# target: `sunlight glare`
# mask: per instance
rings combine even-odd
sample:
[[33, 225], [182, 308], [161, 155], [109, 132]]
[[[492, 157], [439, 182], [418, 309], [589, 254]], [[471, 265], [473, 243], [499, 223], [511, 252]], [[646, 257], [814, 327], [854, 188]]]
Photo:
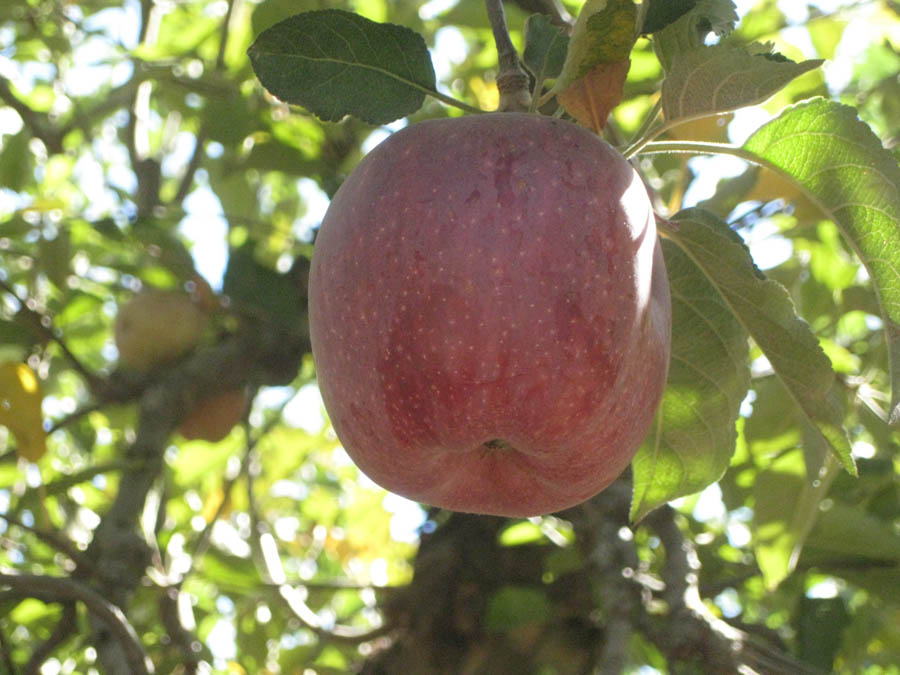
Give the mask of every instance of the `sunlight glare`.
[[228, 256], [228, 226], [221, 204], [216, 196], [208, 186], [200, 185], [185, 198], [184, 205], [187, 214], [178, 227], [181, 233], [194, 244], [192, 252], [197, 270], [210, 284], [215, 289], [221, 289]]
[[382, 503], [384, 510], [392, 514], [390, 524], [391, 538], [395, 541], [403, 543], [416, 543], [419, 538], [419, 532], [426, 519], [426, 513], [418, 503], [389, 492], [385, 497]]
[[823, 599], [834, 598], [839, 595], [840, 588], [836, 579], [828, 578], [817, 583], [808, 589], [806, 593], [806, 598], [817, 599]]
[[436, 18], [445, 12], [454, 7], [458, 4], [459, 0], [431, 0], [420, 7], [418, 13], [420, 19], [424, 20], [428, 20]]
[[713, 521], [724, 521], [726, 517], [726, 509], [722, 497], [722, 493], [721, 489], [717, 483], [713, 483], [703, 490], [698, 499], [692, 514], [696, 520], [703, 523]]
[[295, 428], [299, 428], [311, 434], [320, 432], [325, 424], [325, 419], [323, 413], [323, 402], [318, 388], [315, 384], [311, 383], [301, 387], [293, 398], [285, 407], [283, 411], [283, 418], [285, 423]]

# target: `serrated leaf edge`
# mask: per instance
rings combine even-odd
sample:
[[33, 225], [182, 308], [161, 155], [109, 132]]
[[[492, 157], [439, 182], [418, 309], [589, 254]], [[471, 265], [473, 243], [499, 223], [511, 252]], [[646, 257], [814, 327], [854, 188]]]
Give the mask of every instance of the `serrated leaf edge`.
[[[858, 475], [856, 466], [851, 453], [848, 438], [845, 452], [841, 452], [819, 426], [817, 422], [827, 423], [828, 427], [833, 425], [827, 420], [818, 420], [811, 416], [800, 400], [796, 396], [792, 387], [788, 386], [786, 388], [799, 409], [814, 429], [821, 435], [827, 446], [831, 448], [843, 467], [853, 476]], [[678, 239], [677, 232], [671, 237], [697, 266], [717, 291], [722, 299], [732, 310], [735, 317], [752, 338], [755, 334], [744, 321], [741, 314], [734, 305], [722, 291], [720, 285], [708, 273], [705, 267], [693, 254], [689, 246], [684, 245], [683, 240]], [[780, 293], [790, 304], [791, 310], [796, 320], [809, 329], [809, 325], [796, 312], [789, 294], [786, 289], [775, 281], [766, 277], [764, 281], [755, 276], [757, 283], [769, 284], [771, 287], [779, 289]], [[784, 382], [796, 381], [782, 372], [772, 363], [773, 369], [777, 377]], [[828, 367], [831, 368], [830, 362], [819, 344], [818, 339], [810, 329], [809, 334], [828, 363]], [[756, 267], [745, 246], [743, 252], [749, 260], [751, 266]], [[707, 224], [698, 219], [691, 219], [691, 222], [707, 228]], [[842, 436], [846, 438], [846, 431], [839, 426]], [[733, 246], [741, 246], [736, 242], [729, 242]], [[689, 220], [688, 216], [683, 214], [682, 219]], [[679, 213], [672, 219], [677, 222]], [[763, 353], [767, 353], [757, 341]]]

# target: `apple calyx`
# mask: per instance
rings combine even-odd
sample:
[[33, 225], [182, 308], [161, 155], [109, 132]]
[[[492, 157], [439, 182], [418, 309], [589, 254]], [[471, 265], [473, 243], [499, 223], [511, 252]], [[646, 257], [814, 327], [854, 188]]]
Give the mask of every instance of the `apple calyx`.
[[494, 438], [484, 443], [483, 447], [489, 451], [494, 450], [501, 450], [514, 449], [511, 443], [502, 439], [498, 438]]

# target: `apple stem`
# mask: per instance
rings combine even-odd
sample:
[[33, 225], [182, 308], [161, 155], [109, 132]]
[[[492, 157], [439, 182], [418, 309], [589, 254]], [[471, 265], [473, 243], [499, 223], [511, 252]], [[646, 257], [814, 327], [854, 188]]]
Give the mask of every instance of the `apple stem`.
[[500, 96], [498, 111], [528, 111], [531, 101], [531, 96], [529, 90], [529, 79], [520, 62], [518, 54], [511, 40], [506, 21], [502, 0], [485, 0], [486, 9], [491, 25], [498, 54], [498, 61], [499, 69], [497, 77], [497, 84]]

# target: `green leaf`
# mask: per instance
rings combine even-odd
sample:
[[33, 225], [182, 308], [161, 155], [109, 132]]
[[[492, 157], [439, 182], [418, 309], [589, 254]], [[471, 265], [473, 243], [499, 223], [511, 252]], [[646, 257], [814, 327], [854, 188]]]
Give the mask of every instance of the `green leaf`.
[[785, 453], [757, 475], [754, 485], [755, 506], [754, 510], [755, 554], [767, 588], [773, 589], [794, 570], [804, 543], [819, 514], [819, 507], [837, 473], [837, 466], [821, 442], [812, 442], [817, 457], [806, 464], [802, 450]]
[[851, 623], [851, 616], [846, 607], [844, 597], [812, 598], [801, 596], [794, 620], [796, 631], [797, 657], [804, 662], [814, 665], [824, 672], [833, 672], [834, 659], [841, 647], [844, 630]]
[[252, 66], [264, 87], [281, 100], [303, 106], [325, 121], [336, 121], [349, 114], [371, 124], [387, 123], [416, 111], [422, 106], [426, 94], [435, 91], [435, 74], [427, 47], [422, 37], [410, 29], [397, 25], [376, 23], [353, 13], [340, 10], [318, 10], [295, 15], [263, 31], [248, 50]]
[[42, 236], [38, 243], [40, 255], [39, 260], [41, 271], [45, 273], [48, 279], [59, 289], [65, 289], [70, 272], [73, 252], [71, 242], [70, 232], [68, 228], [61, 228], [54, 237]]
[[2, 149], [2, 161], [0, 161], [0, 185], [13, 191], [23, 191], [32, 175], [34, 156], [29, 147], [32, 136], [27, 126], [16, 134], [0, 137]]
[[488, 600], [485, 612], [485, 626], [488, 631], [495, 632], [504, 632], [530, 624], [544, 624], [552, 618], [554, 611], [553, 605], [543, 590], [531, 587], [510, 585], [502, 587], [495, 592]]
[[282, 274], [258, 261], [255, 254], [256, 242], [249, 240], [243, 246], [231, 250], [223, 281], [223, 292], [228, 295], [238, 310], [268, 321], [290, 323], [296, 320], [297, 313], [302, 308], [304, 299], [297, 281], [289, 274]]
[[755, 377], [752, 382], [755, 399], [752, 403], [752, 412], [744, 421], [743, 436], [752, 454], [759, 457], [769, 457], [778, 455], [789, 449], [799, 447], [803, 440], [803, 430], [800, 423], [801, 416], [788, 391], [774, 374]]
[[722, 476], [735, 449], [736, 432], [735, 425], [741, 403], [749, 387], [749, 352], [747, 334], [701, 269], [672, 242], [662, 240], [672, 298], [672, 353], [667, 384], [654, 428], [632, 462], [634, 491], [630, 517], [636, 521], [658, 506], [672, 499], [699, 491]]
[[869, 559], [900, 562], [900, 536], [891, 523], [866, 512], [861, 508], [836, 501], [826, 505], [808, 538], [809, 547], [854, 558], [861, 557]]
[[[37, 338], [35, 332], [26, 325], [17, 321], [12, 321], [0, 318], [0, 346], [6, 349], [10, 349], [14, 347], [20, 347], [29, 348], [33, 345]], [[5, 349], [2, 356], [6, 356]]]
[[834, 387], [835, 377], [829, 361], [807, 323], [798, 317], [787, 291], [778, 283], [767, 278], [754, 264], [746, 245], [725, 223], [711, 213], [698, 209], [688, 209], [675, 216], [673, 238], [701, 269], [768, 359], [775, 373], [811, 424], [820, 432], [847, 471], [856, 476], [856, 470], [847, 435], [843, 427], [843, 415], [837, 402]]
[[523, 52], [523, 62], [538, 81], [538, 85], [546, 79], [558, 77], [564, 64], [568, 47], [569, 38], [560, 27], [553, 25], [548, 16], [541, 14], [533, 14], [525, 21], [525, 48]]
[[696, 6], [698, 0], [644, 0], [647, 7], [643, 23], [641, 27], [641, 33], [646, 35], [659, 31], [677, 20]]
[[734, 2], [730, 0], [698, 0], [695, 6], [689, 11], [663, 29], [654, 33], [653, 38], [654, 49], [661, 64], [666, 72], [670, 69], [673, 59], [677, 54], [691, 51], [703, 47], [708, 34], [724, 35], [731, 32], [738, 19]]
[[261, 582], [259, 573], [252, 560], [227, 553], [215, 547], [211, 547], [198, 565], [204, 576], [204, 580], [216, 584], [226, 590], [256, 588]]
[[588, 0], [583, 7], [574, 25], [562, 71], [553, 89], [554, 93], [562, 91], [600, 65], [616, 63], [627, 60], [635, 42], [636, 36], [635, 28], [636, 8], [632, 0]]
[[528, 520], [523, 520], [511, 524], [502, 531], [499, 536], [499, 543], [503, 546], [517, 546], [525, 544], [532, 544], [544, 540], [544, 535], [539, 525]]
[[759, 52], [760, 44], [747, 48], [739, 45], [717, 44], [675, 54], [662, 86], [661, 97], [663, 112], [668, 122], [681, 119], [687, 120], [735, 110], [745, 106], [763, 102], [796, 77], [820, 65], [822, 60], [812, 60], [796, 63], [769, 53]]
[[176, 484], [186, 487], [195, 485], [199, 481], [205, 478], [218, 477], [224, 474], [228, 461], [236, 452], [235, 447], [232, 443], [226, 442], [215, 444], [211, 444], [204, 441], [182, 442], [176, 461], [173, 464], [173, 473]]
[[836, 50], [843, 37], [848, 22], [831, 17], [823, 16], [808, 23], [806, 27], [810, 35], [811, 41], [817, 54], [822, 57], [830, 60], [834, 59]]
[[747, 140], [743, 148], [761, 159], [764, 165], [792, 179], [836, 224], [866, 267], [879, 299], [888, 346], [892, 392], [891, 425], [900, 424], [900, 226], [900, 166], [867, 125], [860, 121], [854, 108], [819, 98], [789, 108], [777, 118], [762, 127]]

